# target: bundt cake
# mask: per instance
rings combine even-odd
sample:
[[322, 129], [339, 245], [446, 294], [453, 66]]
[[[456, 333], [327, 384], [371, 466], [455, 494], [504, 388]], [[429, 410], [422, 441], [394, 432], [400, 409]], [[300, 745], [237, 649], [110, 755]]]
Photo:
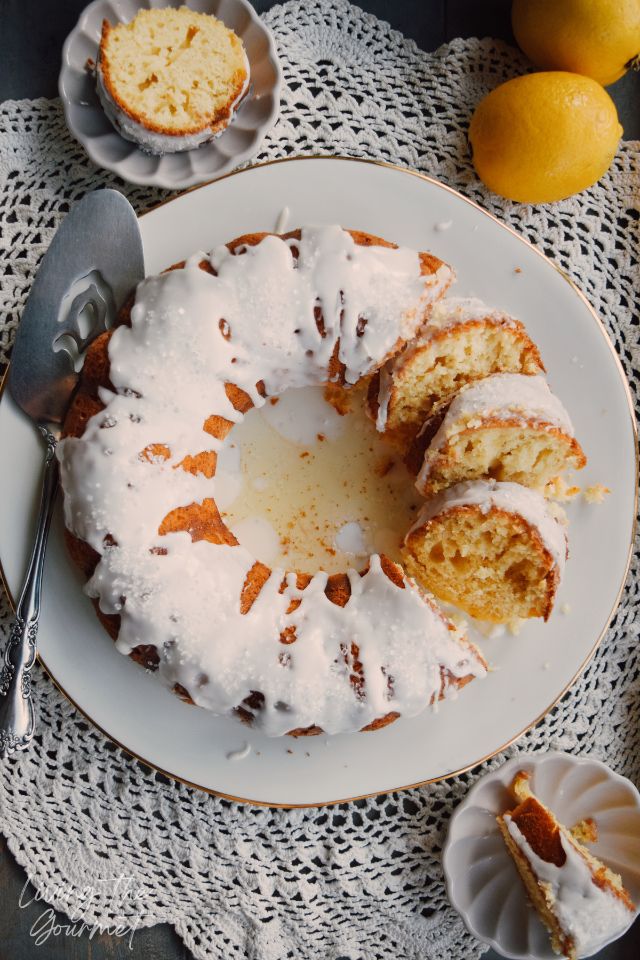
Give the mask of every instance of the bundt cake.
[[454, 604], [475, 618], [495, 623], [507, 623], [517, 618], [549, 617], [564, 568], [567, 552], [566, 533], [550, 512], [542, 494], [515, 483], [478, 480], [459, 483], [425, 502], [414, 525], [405, 537], [403, 559], [407, 572], [439, 598]]
[[467, 385], [449, 401], [444, 401], [436, 412], [425, 423], [414, 445], [426, 450], [416, 482], [417, 489], [427, 497], [461, 481], [490, 478], [502, 481], [511, 481], [539, 489], [569, 468], [581, 469], [587, 461], [574, 433], [570, 418], [561, 402], [551, 392], [544, 377], [515, 374], [497, 374]]
[[402, 351], [391, 358], [371, 380], [368, 397], [368, 411], [380, 431], [402, 448], [406, 449], [438, 403], [456, 393], [464, 384], [500, 372], [535, 374], [545, 371], [537, 348], [527, 334], [521, 322], [472, 298], [447, 298], [434, 305], [426, 324], [415, 339]]
[[[511, 786], [518, 806], [496, 818], [506, 845], [524, 884], [530, 901], [550, 933], [552, 948], [556, 953], [573, 960], [590, 955], [602, 947], [608, 939], [622, 933], [633, 919], [635, 908], [620, 876], [614, 873], [584, 846], [585, 831], [583, 822], [571, 831], [561, 824], [550, 810], [532, 793], [528, 774], [520, 771]], [[589, 839], [595, 839], [592, 825]]]
[[130, 22], [111, 25], [107, 20], [103, 21], [96, 73], [97, 92], [106, 115], [123, 137], [136, 143], [147, 153], [160, 154], [189, 150], [216, 137], [228, 126], [249, 85], [249, 63], [241, 41], [235, 33], [213, 16], [184, 7], [169, 7], [140, 10]]
[[401, 716], [412, 716], [486, 672], [485, 660], [428, 596], [384, 556], [372, 555], [365, 570], [327, 576], [272, 570], [254, 559], [224, 524], [215, 503], [217, 454], [226, 435], [248, 410], [289, 388], [332, 381], [350, 385], [373, 371], [411, 339], [452, 279], [452, 269], [431, 255], [397, 247], [378, 238], [333, 227], [305, 228], [282, 236], [251, 234], [143, 282], [118, 326], [92, 343], [58, 451], [70, 552], [89, 580], [86, 589], [119, 650], [155, 670], [181, 697], [220, 714], [235, 714], [270, 735], [329, 733], [376, 729]]

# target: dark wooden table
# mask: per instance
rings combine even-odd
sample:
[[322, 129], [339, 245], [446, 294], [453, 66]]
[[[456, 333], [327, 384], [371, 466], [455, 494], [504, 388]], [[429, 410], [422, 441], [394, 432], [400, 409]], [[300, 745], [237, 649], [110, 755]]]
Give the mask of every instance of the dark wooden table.
[[[8, 852], [0, 835], [0, 960], [139, 960], [189, 960], [191, 955], [171, 928], [165, 925], [136, 931], [130, 948], [128, 941], [107, 935], [73, 938], [64, 935], [65, 915], [55, 915], [55, 921], [63, 927], [58, 936], [51, 936], [43, 946], [37, 947], [30, 932], [46, 908], [46, 903], [32, 902], [34, 894], [23, 871]], [[0, 0], [0, 100], [56, 96], [61, 47], [87, 0]], [[509, 17], [511, 0], [387, 0], [361, 0], [360, 5], [416, 41], [421, 48], [428, 51], [455, 37], [494, 36], [513, 43]], [[640, 74], [629, 74], [608, 90], [616, 102], [627, 139], [640, 139]], [[597, 955], [597, 960], [640, 960], [640, 924], [636, 923], [626, 936]], [[272, 6], [272, 0], [251, 0], [261, 12]], [[490, 950], [486, 960], [497, 960], [498, 955]]]

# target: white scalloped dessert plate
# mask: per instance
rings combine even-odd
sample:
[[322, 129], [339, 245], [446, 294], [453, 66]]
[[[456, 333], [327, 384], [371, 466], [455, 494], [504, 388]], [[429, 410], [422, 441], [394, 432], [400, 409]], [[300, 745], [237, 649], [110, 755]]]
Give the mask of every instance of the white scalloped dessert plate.
[[151, 156], [120, 135], [107, 118], [97, 96], [94, 77], [86, 68], [87, 58], [96, 62], [103, 20], [129, 22], [140, 9], [181, 5], [167, 0], [94, 0], [86, 8], [64, 44], [59, 87], [67, 124], [72, 134], [83, 146], [93, 162], [132, 183], [182, 190], [227, 173], [255, 155], [266, 134], [277, 119], [282, 75], [272, 36], [247, 0], [182, 0], [182, 4], [201, 12], [216, 15], [242, 39], [250, 63], [250, 90], [230, 125], [220, 136], [196, 149], [162, 156]]
[[[477, 296], [523, 319], [541, 349], [551, 384], [569, 410], [590, 462], [579, 483], [603, 483], [613, 492], [601, 505], [571, 504], [571, 556], [555, 610], [548, 623], [529, 622], [517, 637], [507, 635], [482, 642], [483, 652], [496, 670], [465, 688], [458, 697], [412, 719], [402, 719], [375, 733], [271, 740], [233, 720], [217, 718], [181, 702], [144, 671], [117, 652], [98, 621], [64, 549], [60, 510], [54, 521], [46, 567], [39, 645], [44, 663], [69, 698], [104, 732], [134, 755], [174, 777], [229, 796], [276, 805], [317, 805], [440, 779], [477, 764], [509, 744], [547, 712], [577, 676], [592, 655], [616, 607], [628, 567], [634, 525], [636, 488], [635, 425], [627, 386], [619, 362], [599, 320], [574, 286], [540, 254], [486, 212], [440, 183], [399, 168], [358, 160], [319, 158], [282, 161], [247, 169], [171, 200], [140, 218], [147, 269], [152, 274], [191, 254], [250, 231], [274, 229], [284, 207], [289, 207], [289, 226], [337, 222], [420, 249], [430, 250], [454, 265], [458, 276], [456, 294]], [[15, 594], [25, 565], [42, 453], [36, 432], [15, 408], [6, 390], [0, 408], [0, 448], [10, 454], [0, 475], [0, 552], [9, 588]], [[242, 760], [226, 759], [245, 744], [250, 748]]]
[[[443, 855], [443, 861], [448, 897], [472, 934], [513, 960], [554, 960], [557, 956], [552, 950], [547, 931], [530, 905], [516, 868], [506, 848], [495, 818], [515, 805], [507, 789], [519, 770], [530, 772], [532, 790], [568, 828], [585, 818], [593, 817], [598, 829], [598, 842], [588, 846], [595, 855], [620, 875], [637, 908], [629, 927], [640, 912], [640, 793], [629, 780], [615, 773], [601, 761], [552, 752], [541, 754], [524, 754], [510, 760], [497, 770], [483, 777], [459, 805], [452, 816]], [[620, 932], [593, 945], [592, 955], [623, 934]]]

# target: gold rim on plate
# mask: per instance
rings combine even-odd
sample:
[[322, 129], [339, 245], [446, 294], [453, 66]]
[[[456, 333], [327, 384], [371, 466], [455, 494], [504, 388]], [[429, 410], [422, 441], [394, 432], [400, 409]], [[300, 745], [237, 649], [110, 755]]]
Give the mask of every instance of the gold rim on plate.
[[[187, 194], [234, 176], [272, 165], [309, 160], [339, 160], [373, 165], [416, 177], [450, 193], [481, 212], [526, 245], [555, 270], [580, 298], [592, 316], [617, 366], [625, 393], [632, 427], [635, 462], [635, 495], [630, 539], [623, 578], [613, 605], [603, 628], [586, 657], [572, 678], [544, 711], [506, 742], [486, 755], [460, 768], [443, 775], [400, 786], [393, 786], [356, 796], [324, 801], [299, 804], [276, 803], [231, 795], [185, 779], [164, 769], [140, 755], [116, 739], [90, 716], [69, 694], [53, 674], [38, 651], [38, 659], [51, 681], [67, 700], [99, 731], [128, 755], [171, 780], [221, 798], [241, 803], [278, 809], [318, 808], [415, 788], [449, 779], [469, 771], [504, 751], [540, 722], [563, 697], [583, 672], [601, 644], [620, 602], [630, 568], [637, 520], [639, 467], [638, 434], [633, 400], [624, 369], [602, 321], [583, 293], [566, 273], [529, 241], [488, 211], [453, 188], [428, 175], [388, 162], [363, 158], [335, 156], [319, 154], [314, 156], [288, 157], [249, 166], [187, 189], [151, 207], [139, 216], [139, 219]], [[0, 578], [15, 614], [16, 604], [5, 577], [0, 556]], [[0, 402], [8, 380], [9, 364], [0, 380]]]

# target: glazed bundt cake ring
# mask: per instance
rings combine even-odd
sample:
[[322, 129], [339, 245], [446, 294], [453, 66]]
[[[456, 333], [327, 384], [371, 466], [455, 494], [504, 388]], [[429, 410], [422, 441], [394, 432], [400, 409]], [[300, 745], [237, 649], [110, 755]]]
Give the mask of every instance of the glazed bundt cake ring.
[[[303, 616], [306, 597], [322, 592], [315, 605], [323, 610], [325, 634], [336, 630], [335, 611], [356, 609], [351, 597], [368, 593], [369, 602], [390, 611], [389, 633], [400, 639], [400, 629], [415, 630], [406, 643], [408, 658], [417, 652], [416, 635], [424, 634], [422, 646], [430, 644], [429, 632], [434, 635], [433, 650], [411, 666], [412, 672], [426, 673], [416, 689], [398, 690], [407, 680], [378, 666], [367, 651], [361, 651], [355, 630], [349, 642], [339, 641], [338, 654], [329, 671], [347, 673], [350, 695], [357, 709], [370, 698], [369, 717], [359, 728], [373, 731], [393, 721], [402, 713], [413, 715], [435, 700], [484, 673], [485, 665], [480, 655], [455, 629], [436, 606], [405, 579], [402, 569], [385, 557], [373, 557], [365, 571], [331, 575], [287, 574], [274, 586], [272, 571], [259, 561], [253, 562], [244, 579], [239, 599], [241, 617], [250, 619], [255, 609], [268, 603], [268, 588], [273, 605], [287, 601], [282, 611], [288, 618], [303, 617], [297, 627], [293, 621], [280, 631], [279, 666], [287, 667], [293, 650], [298, 657], [306, 655], [296, 647], [297, 629], [309, 629]], [[119, 547], [108, 529], [101, 544], [88, 542], [74, 512], [72, 453], [62, 444], [61, 457], [67, 527], [67, 539], [71, 556], [87, 578], [92, 578], [94, 602], [100, 620], [115, 641], [122, 632], [122, 613], [116, 612], [131, 602], [124, 584], [119, 602], [101, 605], [100, 561]], [[113, 398], [119, 402], [113, 382], [109, 345], [116, 331], [109, 331], [92, 344], [85, 362], [80, 386], [64, 426], [66, 438], [81, 438]], [[187, 534], [193, 546], [203, 542], [241, 550], [234, 535], [225, 525], [211, 494], [186, 505], [171, 508], [163, 517], [158, 528], [158, 544], [149, 552], [165, 557], [168, 552], [160, 539], [171, 534]], [[375, 360], [357, 355], [361, 343], [366, 343], [367, 316], [354, 317], [356, 338], [352, 352], [369, 374], [402, 346], [422, 321], [427, 305], [446, 291], [453, 273], [436, 258], [422, 252], [418, 257], [421, 293], [410, 330], [401, 331]], [[344, 316], [349, 307], [340, 289], [338, 311], [339, 329], [330, 330], [331, 322], [320, 299], [313, 308], [313, 317], [320, 342], [335, 337], [324, 379], [345, 384], [355, 379], [341, 352]], [[220, 445], [237, 421], [259, 400], [275, 394], [259, 379], [254, 396], [235, 383], [224, 382], [224, 391], [233, 413], [228, 418], [217, 413], [207, 417], [202, 429]], [[154, 643], [135, 642], [129, 637], [125, 652], [148, 669], [163, 669], [180, 645], [166, 641], [161, 651]], [[172, 467], [209, 481], [215, 477], [217, 456], [216, 449], [187, 453]], [[264, 691], [250, 688], [229, 710], [248, 723], [260, 722], [266, 710]], [[275, 259], [286, 249], [295, 269], [304, 241], [301, 231], [294, 231], [270, 242]], [[274, 704], [281, 713], [275, 732], [296, 736], [322, 733], [327, 724], [310, 723], [286, 728], [287, 701]], [[350, 236], [353, 249], [397, 250], [395, 245], [363, 233], [340, 231], [343, 245]], [[158, 438], [139, 451], [138, 459], [149, 465], [162, 465], [171, 459], [172, 451]], [[199, 702], [198, 693], [212, 678], [201, 673], [188, 685], [173, 680], [173, 689], [187, 702]], [[237, 258], [274, 234], [249, 234], [226, 245], [226, 252]], [[202, 257], [194, 263], [202, 274], [218, 275], [215, 253], [210, 259]], [[227, 343], [233, 343], [234, 331], [225, 318], [218, 319], [219, 333]], [[116, 327], [130, 327], [134, 298], [122, 310]], [[120, 390], [134, 402], [145, 399], [133, 390]], [[314, 256], [330, 237], [318, 234]], [[169, 270], [187, 272], [189, 264], [181, 262]], [[93, 473], [81, 457], [82, 476]], [[370, 599], [372, 590], [380, 594], [379, 602]], [[402, 273], [404, 250], [397, 258]], [[346, 260], [358, 259], [347, 251]], [[113, 425], [103, 420], [100, 429]], [[154, 311], [161, 308], [151, 299]]]

